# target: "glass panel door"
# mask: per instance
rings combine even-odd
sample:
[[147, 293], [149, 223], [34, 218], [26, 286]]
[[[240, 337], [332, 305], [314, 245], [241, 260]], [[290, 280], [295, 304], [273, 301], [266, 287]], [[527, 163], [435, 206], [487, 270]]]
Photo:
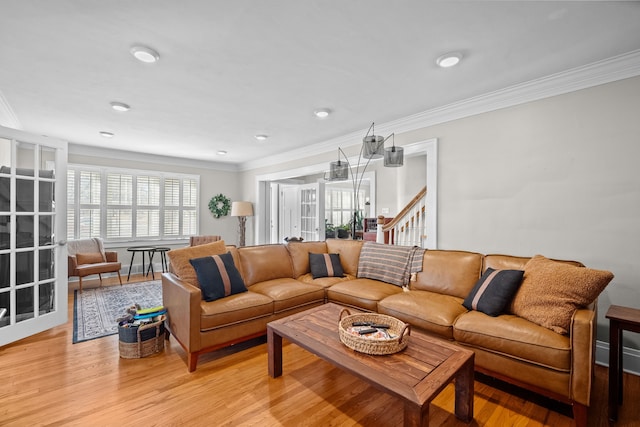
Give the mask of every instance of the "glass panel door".
[[324, 240], [325, 232], [324, 223], [321, 228], [319, 224], [319, 219], [324, 217], [324, 190], [320, 190], [321, 183], [301, 185], [299, 188], [300, 194], [300, 234], [304, 241], [319, 241]]
[[67, 322], [67, 274], [66, 251], [62, 247], [64, 241], [57, 241], [56, 236], [66, 236], [65, 204], [56, 204], [56, 200], [66, 200], [66, 179], [67, 143], [0, 127], [0, 311], [5, 313], [0, 320], [0, 346]]

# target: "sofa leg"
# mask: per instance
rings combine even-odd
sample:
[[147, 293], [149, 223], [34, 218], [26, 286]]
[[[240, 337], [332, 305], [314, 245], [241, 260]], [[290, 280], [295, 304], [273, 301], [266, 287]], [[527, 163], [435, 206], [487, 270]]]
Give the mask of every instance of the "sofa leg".
[[122, 283], [121, 276], [119, 271], [117, 271], [117, 273], [120, 285], [122, 286]]
[[79, 276], [79, 293], [82, 294], [82, 276]]
[[587, 425], [588, 411], [588, 407], [584, 405], [575, 402], [572, 404], [574, 423], [576, 427], [586, 427]]
[[193, 373], [196, 369], [198, 358], [198, 353], [193, 353], [189, 352], [187, 355], [188, 363], [188, 371]]

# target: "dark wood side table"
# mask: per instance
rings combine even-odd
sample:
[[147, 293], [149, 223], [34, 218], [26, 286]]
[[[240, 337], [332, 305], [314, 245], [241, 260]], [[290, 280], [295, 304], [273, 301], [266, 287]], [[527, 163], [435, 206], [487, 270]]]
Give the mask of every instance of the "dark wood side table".
[[625, 330], [640, 333], [640, 309], [611, 305], [608, 310], [606, 316], [610, 322], [609, 377], [609, 419], [616, 422], [618, 413], [618, 406], [622, 404], [623, 396], [623, 373], [622, 332]]

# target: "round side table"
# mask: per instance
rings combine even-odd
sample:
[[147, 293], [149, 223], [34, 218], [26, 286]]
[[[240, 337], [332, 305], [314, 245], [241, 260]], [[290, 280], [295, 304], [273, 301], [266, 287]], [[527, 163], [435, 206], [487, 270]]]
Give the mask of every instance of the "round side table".
[[[168, 270], [166, 254], [171, 248], [167, 247], [155, 247], [153, 252], [152, 253], [151, 263], [153, 261], [153, 257], [157, 251], [160, 254], [162, 271], [164, 273]], [[148, 270], [147, 273], [148, 275]]]
[[[127, 251], [132, 253], [128, 274], [127, 281], [131, 280], [130, 279], [130, 275], [135, 255], [138, 252], [142, 253], [142, 271], [145, 276], [148, 276], [148, 271], [151, 270], [152, 278], [155, 279], [154, 274], [152, 260], [155, 249], [154, 247], [146, 246], [138, 246], [136, 247], [131, 247], [127, 248]], [[145, 270], [145, 253], [148, 253], [149, 261], [149, 268]]]

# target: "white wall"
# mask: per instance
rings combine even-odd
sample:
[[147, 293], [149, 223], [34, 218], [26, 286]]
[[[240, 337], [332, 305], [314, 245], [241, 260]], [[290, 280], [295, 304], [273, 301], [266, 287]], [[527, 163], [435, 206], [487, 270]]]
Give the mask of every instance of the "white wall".
[[[411, 157], [405, 156], [403, 167], [393, 168], [385, 168], [381, 162], [376, 165], [376, 208], [377, 212], [371, 216], [383, 215], [387, 217], [395, 217], [397, 213], [405, 207], [418, 193], [424, 187], [426, 180], [426, 155], [420, 155]], [[381, 210], [387, 208], [389, 213], [383, 214]]]
[[[603, 317], [610, 304], [640, 307], [640, 173], [638, 166], [640, 154], [640, 78], [636, 77], [416, 130], [396, 136], [396, 146], [433, 138], [439, 139], [438, 240], [440, 248], [530, 256], [538, 254], [556, 258], [577, 260], [592, 268], [606, 269], [615, 273], [615, 278], [599, 299], [598, 339], [608, 342], [608, 321]], [[255, 175], [288, 169], [331, 159], [326, 155], [243, 173], [243, 194], [246, 199], [255, 200]], [[625, 344], [640, 349], [639, 339], [625, 335]]]

